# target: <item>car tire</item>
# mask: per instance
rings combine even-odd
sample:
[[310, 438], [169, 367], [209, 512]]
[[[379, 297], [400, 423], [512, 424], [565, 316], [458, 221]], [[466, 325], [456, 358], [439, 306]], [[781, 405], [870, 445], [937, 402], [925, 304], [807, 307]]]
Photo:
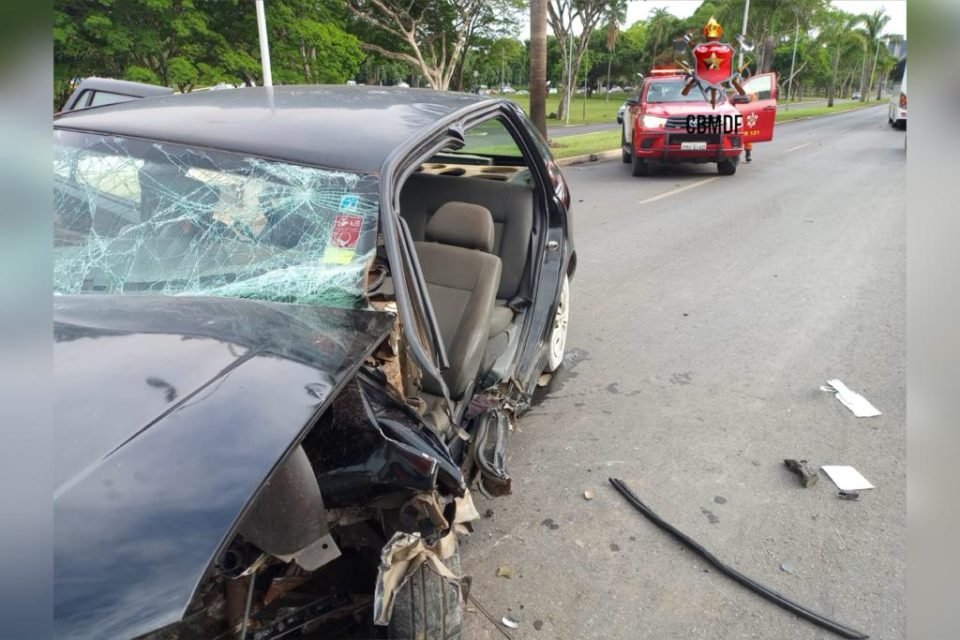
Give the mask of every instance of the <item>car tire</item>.
[[729, 175], [733, 175], [736, 173], [738, 162], [734, 160], [724, 160], [717, 163], [718, 174], [727, 176]]
[[558, 370], [562, 364], [565, 353], [565, 348], [568, 330], [570, 301], [569, 284], [569, 275], [564, 275], [556, 312], [548, 343], [548, 354], [545, 372], [552, 373]]
[[650, 165], [643, 159], [638, 157], [634, 154], [631, 159], [632, 163], [632, 175], [635, 177], [641, 177], [649, 175], [650, 171]]
[[[431, 568], [429, 562], [425, 562], [409, 578], [396, 595], [388, 629], [388, 637], [392, 640], [408, 640], [414, 638], [445, 640], [461, 640], [463, 625], [463, 604], [460, 598], [460, 590], [450, 583]], [[456, 575], [461, 575], [459, 545], [449, 559], [444, 560], [444, 564]]]
[[631, 162], [632, 152], [628, 150], [628, 145], [625, 137], [625, 133], [624, 128], [621, 128], [621, 141], [622, 161], [624, 164], [628, 164]]

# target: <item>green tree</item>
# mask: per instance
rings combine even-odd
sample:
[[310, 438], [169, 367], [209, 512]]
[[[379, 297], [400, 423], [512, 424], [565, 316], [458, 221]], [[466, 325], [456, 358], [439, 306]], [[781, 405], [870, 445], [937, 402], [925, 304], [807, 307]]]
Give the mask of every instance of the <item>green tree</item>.
[[870, 82], [868, 70], [871, 59], [875, 60], [881, 47], [880, 35], [891, 17], [887, 15], [882, 7], [871, 14], [865, 14], [860, 18], [863, 25], [862, 32], [864, 39], [864, 55], [860, 83], [860, 102], [865, 101], [870, 90]]

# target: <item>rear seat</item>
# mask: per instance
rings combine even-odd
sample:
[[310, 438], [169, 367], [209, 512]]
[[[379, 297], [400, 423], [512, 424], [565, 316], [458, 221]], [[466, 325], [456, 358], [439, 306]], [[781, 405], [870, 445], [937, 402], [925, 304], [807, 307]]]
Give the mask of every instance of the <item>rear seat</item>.
[[526, 185], [485, 179], [417, 173], [411, 176], [402, 189], [400, 196], [400, 214], [406, 220], [415, 241], [424, 241], [428, 221], [444, 203], [455, 201], [465, 202], [483, 206], [492, 213], [495, 233], [493, 253], [501, 259], [502, 273], [488, 335], [493, 338], [506, 331], [513, 320], [514, 313], [507, 305], [518, 296], [528, 257], [533, 220], [533, 189]]

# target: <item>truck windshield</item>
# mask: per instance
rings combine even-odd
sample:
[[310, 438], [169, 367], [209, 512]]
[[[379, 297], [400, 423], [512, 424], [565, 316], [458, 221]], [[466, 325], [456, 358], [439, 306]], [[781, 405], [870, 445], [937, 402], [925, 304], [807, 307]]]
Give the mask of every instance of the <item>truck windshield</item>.
[[55, 176], [54, 291], [61, 294], [92, 293], [234, 296], [272, 301], [347, 307], [366, 306], [365, 275], [375, 253], [379, 210], [377, 177], [312, 167], [219, 151], [123, 137], [59, 131], [55, 133], [54, 172]]
[[[699, 89], [695, 87], [685, 96], [681, 94], [687, 81], [679, 79], [659, 80], [650, 82], [647, 89], [646, 102], [651, 103], [678, 103], [701, 102], [708, 101], [708, 99]], [[726, 98], [724, 93], [720, 92], [718, 96], [718, 103], [726, 102]]]

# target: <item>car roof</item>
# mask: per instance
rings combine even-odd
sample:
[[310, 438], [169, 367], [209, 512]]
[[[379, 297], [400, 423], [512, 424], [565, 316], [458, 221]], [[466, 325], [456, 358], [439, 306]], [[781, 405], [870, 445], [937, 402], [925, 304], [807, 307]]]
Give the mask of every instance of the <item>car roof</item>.
[[113, 92], [125, 95], [145, 96], [169, 95], [173, 93], [172, 88], [144, 83], [110, 78], [89, 77], [83, 79], [77, 86], [77, 90], [89, 90]]
[[403, 89], [382, 87], [309, 85], [303, 86], [254, 87], [153, 97], [63, 115], [54, 119], [57, 128], [103, 133], [219, 149], [252, 155], [363, 173], [377, 173], [392, 150], [418, 133], [424, 133], [447, 115], [480, 103], [496, 103], [495, 99], [477, 95], [421, 89]]

